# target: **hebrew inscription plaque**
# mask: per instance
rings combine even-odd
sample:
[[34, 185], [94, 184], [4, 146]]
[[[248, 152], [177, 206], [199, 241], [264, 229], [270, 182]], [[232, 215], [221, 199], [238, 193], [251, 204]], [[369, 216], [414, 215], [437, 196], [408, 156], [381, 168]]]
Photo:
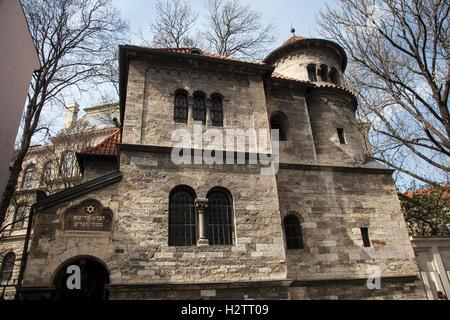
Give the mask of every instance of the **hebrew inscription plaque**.
[[69, 208], [64, 214], [64, 229], [67, 230], [94, 231], [111, 231], [112, 217], [113, 216], [112, 211], [108, 208], [103, 208], [102, 204], [98, 201], [93, 199], [83, 200], [79, 205]]

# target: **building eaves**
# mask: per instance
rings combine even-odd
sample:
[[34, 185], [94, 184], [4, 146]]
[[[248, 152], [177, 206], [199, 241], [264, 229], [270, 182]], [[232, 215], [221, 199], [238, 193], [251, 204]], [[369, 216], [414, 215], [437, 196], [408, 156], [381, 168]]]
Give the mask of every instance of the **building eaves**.
[[59, 204], [70, 200], [93, 191], [104, 187], [117, 182], [121, 180], [123, 174], [119, 171], [116, 171], [105, 175], [83, 183], [73, 187], [67, 188], [61, 191], [46, 197], [41, 197], [40, 200], [35, 203], [34, 206], [37, 210], [45, 209]]

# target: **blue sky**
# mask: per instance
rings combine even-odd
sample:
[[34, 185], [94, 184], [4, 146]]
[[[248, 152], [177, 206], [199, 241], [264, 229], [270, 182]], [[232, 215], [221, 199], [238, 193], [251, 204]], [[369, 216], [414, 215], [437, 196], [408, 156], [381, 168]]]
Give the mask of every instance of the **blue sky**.
[[[312, 1], [306, 0], [242, 0], [242, 3], [248, 4], [252, 9], [259, 12], [266, 23], [272, 23], [276, 25], [276, 36], [280, 39], [276, 42], [280, 44], [290, 37], [290, 24], [292, 24], [296, 30], [296, 35], [303, 36], [319, 36], [315, 20], [319, 10], [325, 8], [326, 2], [330, 5], [335, 4], [337, 0], [316, 0]], [[129, 23], [132, 31], [136, 32], [140, 26], [146, 31], [150, 21], [155, 18], [155, 6], [156, 0], [112, 0], [113, 4], [121, 10], [122, 15]], [[204, 0], [194, 0], [188, 2], [195, 12], [199, 13], [199, 19], [202, 19], [205, 11], [203, 6]], [[131, 38], [130, 44], [133, 44]]]
[[[271, 23], [276, 26], [275, 33], [277, 40], [270, 49], [274, 49], [279, 46], [293, 34], [290, 33], [291, 23], [296, 30], [296, 35], [310, 37], [321, 37], [317, 30], [316, 17], [321, 9], [325, 8], [327, 3], [333, 6], [338, 0], [318, 0], [312, 1], [300, 0], [241, 0], [241, 3], [249, 5], [251, 9], [260, 13], [264, 23]], [[155, 18], [155, 8], [156, 0], [112, 0], [113, 5], [121, 11], [122, 18], [128, 22], [131, 30], [128, 38], [125, 44], [141, 44], [136, 35], [140, 27], [145, 32], [149, 32], [149, 26], [150, 22]], [[68, 90], [65, 94], [65, 102], [77, 101], [82, 109], [90, 107], [107, 102], [109, 99], [116, 101], [117, 99], [112, 91], [108, 89], [100, 89], [106, 94], [107, 101], [101, 93], [96, 89], [89, 92], [84, 92], [81, 96], [75, 91]], [[53, 117], [53, 128], [58, 131], [62, 126], [65, 114], [65, 109], [55, 107], [48, 111]], [[195, 0], [191, 1], [187, 1], [195, 12], [199, 14], [198, 26], [201, 27], [204, 23], [205, 10], [204, 7], [204, 0]], [[151, 40], [152, 37], [150, 32], [146, 40]], [[36, 138], [34, 143], [41, 143], [40, 139]], [[79, 117], [85, 112], [81, 111]]]

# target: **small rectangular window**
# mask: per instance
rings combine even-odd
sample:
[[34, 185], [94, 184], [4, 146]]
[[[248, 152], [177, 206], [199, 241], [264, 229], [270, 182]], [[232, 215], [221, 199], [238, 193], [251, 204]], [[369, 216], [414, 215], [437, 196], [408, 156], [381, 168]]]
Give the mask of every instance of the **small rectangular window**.
[[370, 241], [369, 237], [368, 228], [361, 228], [360, 227], [362, 236], [364, 247], [371, 247]]
[[339, 137], [340, 144], [346, 144], [344, 133], [344, 129], [342, 128], [337, 128], [338, 137]]

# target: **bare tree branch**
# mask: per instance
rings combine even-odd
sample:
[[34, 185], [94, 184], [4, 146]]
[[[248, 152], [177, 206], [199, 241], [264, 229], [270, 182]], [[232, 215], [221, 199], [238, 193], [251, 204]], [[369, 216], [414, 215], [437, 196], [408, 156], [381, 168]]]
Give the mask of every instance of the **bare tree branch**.
[[33, 74], [21, 126], [20, 145], [11, 163], [6, 187], [1, 199], [0, 208], [0, 223], [4, 221], [6, 212], [14, 193], [25, 156], [30, 146], [31, 139], [39, 126], [40, 116], [44, 108], [57, 101], [67, 88], [80, 88], [108, 80], [118, 81], [115, 75], [107, 76], [111, 70], [110, 65], [105, 60], [112, 61], [117, 45], [122, 39], [128, 26], [120, 17], [119, 12], [111, 5], [110, 0], [22, 0], [22, 4], [42, 67]]
[[346, 84], [358, 94], [360, 108], [357, 115], [371, 124], [371, 145], [377, 159], [389, 166], [417, 179], [432, 185], [447, 184], [450, 176], [450, 117], [448, 102], [450, 80], [449, 19], [449, 2], [440, 0], [340, 0], [338, 6], [334, 8], [328, 7], [320, 13], [319, 23], [323, 33], [326, 37], [339, 43], [349, 55], [349, 67]]

